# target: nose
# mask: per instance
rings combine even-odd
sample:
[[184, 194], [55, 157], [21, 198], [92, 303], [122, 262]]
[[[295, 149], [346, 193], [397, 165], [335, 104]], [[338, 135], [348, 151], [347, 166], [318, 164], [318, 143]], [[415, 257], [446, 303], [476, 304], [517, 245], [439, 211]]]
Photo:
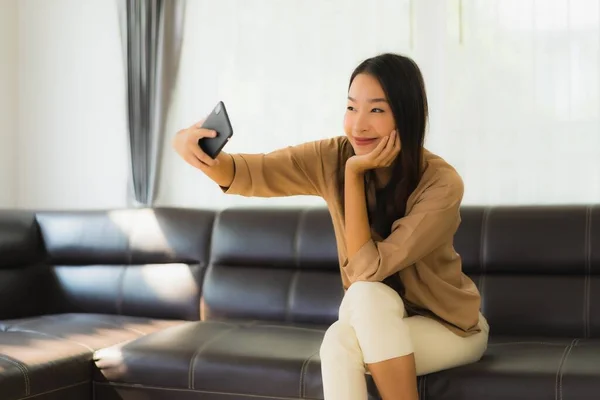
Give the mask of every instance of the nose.
[[355, 116], [353, 127], [353, 132], [358, 133], [367, 132], [369, 127], [368, 122], [366, 116], [365, 116], [360, 113], [357, 113], [359, 114]]

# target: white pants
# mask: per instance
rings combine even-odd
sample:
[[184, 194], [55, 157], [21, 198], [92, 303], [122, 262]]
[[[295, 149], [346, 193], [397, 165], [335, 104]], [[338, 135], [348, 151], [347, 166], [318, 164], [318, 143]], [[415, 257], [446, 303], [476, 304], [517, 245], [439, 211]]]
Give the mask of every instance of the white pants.
[[480, 313], [480, 333], [467, 337], [458, 336], [436, 321], [422, 316], [407, 317], [403, 301], [396, 291], [383, 283], [375, 282], [356, 282], [350, 286], [343, 299], [339, 311], [339, 319], [326, 332], [320, 350], [321, 367], [325, 400], [367, 400], [367, 394], [365, 374], [366, 370], [365, 364], [375, 363], [414, 353], [417, 375], [423, 375], [450, 368], [475, 362], [481, 358], [487, 347], [489, 327], [484, 317]]

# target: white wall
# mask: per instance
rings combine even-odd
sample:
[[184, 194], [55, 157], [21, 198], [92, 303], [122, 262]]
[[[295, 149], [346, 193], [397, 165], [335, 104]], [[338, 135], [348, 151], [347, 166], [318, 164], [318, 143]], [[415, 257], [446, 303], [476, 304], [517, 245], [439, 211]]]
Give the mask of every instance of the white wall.
[[353, 69], [361, 59], [381, 51], [408, 51], [410, 46], [408, 17], [409, 1], [393, 0], [380, 2], [384, 7], [362, 1], [348, 0], [309, 2], [298, 0], [239, 1], [238, 0], [188, 2], [180, 73], [165, 151], [159, 203], [163, 204], [219, 208], [235, 205], [291, 205], [323, 204], [321, 199], [306, 197], [271, 199], [250, 199], [237, 196], [224, 196], [218, 187], [174, 155], [168, 144], [176, 131], [199, 120], [212, 109], [218, 100], [223, 100], [228, 108], [235, 134], [225, 149], [229, 152], [263, 152], [301, 142], [342, 134], [342, 120], [345, 110], [348, 80]]
[[22, 208], [96, 208], [125, 206], [128, 171], [128, 157], [126, 136], [124, 80], [117, 5], [115, 1], [97, 0], [55, 0], [49, 1], [19, 0], [19, 131], [17, 147], [18, 155], [18, 206]]
[[465, 204], [506, 204], [591, 203], [600, 201], [600, 0], [424, 0], [334, 1], [310, 3], [303, 0], [223, 1], [199, 0], [189, 3], [181, 70], [167, 138], [159, 203], [197, 207], [222, 207], [241, 204], [313, 204], [321, 201], [302, 198], [278, 199], [249, 199], [223, 195], [207, 178], [175, 157], [169, 146], [172, 133], [200, 119], [219, 100], [225, 100], [233, 120], [235, 135], [226, 150], [232, 152], [261, 152], [300, 142], [341, 134], [348, 76], [361, 59], [388, 50], [413, 56], [424, 71], [431, 107], [431, 126], [426, 145], [455, 165], [466, 182]]
[[[466, 182], [465, 204], [590, 203], [600, 200], [600, 0], [462, 0], [463, 8], [459, 14], [459, 0], [380, 0], [376, 1], [340, 0], [309, 2], [302, 0], [197, 0], [188, 2], [181, 68], [168, 124], [158, 204], [218, 208], [234, 205], [276, 205], [321, 204], [321, 199], [299, 198], [265, 200], [226, 196], [204, 176], [178, 159], [169, 147], [172, 134], [198, 120], [220, 100], [225, 100], [234, 123], [235, 136], [226, 149], [231, 152], [261, 152], [300, 142], [341, 134], [348, 76], [363, 58], [388, 50], [414, 56], [424, 72], [431, 104], [431, 127], [426, 145], [456, 165]], [[126, 206], [128, 160], [123, 66], [116, 0], [77, 0], [0, 0], [0, 85], [0, 204], [29, 208], [81, 208]]]
[[0, 0], [0, 208], [14, 208], [17, 202], [16, 183], [16, 143], [18, 124], [17, 109], [18, 95], [17, 97], [18, 59], [17, 37], [18, 31], [17, 19], [18, 13], [17, 0]]
[[447, 32], [444, 55], [447, 78], [444, 83], [444, 129], [436, 132], [434, 147], [456, 164], [466, 181], [466, 202], [487, 204], [562, 203], [600, 203], [600, 0], [465, 0], [463, 12], [463, 41], [459, 40], [458, 0], [453, 0], [448, 7]]

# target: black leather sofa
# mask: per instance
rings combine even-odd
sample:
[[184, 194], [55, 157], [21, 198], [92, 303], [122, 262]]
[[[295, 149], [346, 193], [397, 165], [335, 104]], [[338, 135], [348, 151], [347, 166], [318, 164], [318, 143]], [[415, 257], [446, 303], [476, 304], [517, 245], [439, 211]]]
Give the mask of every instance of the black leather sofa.
[[[161, 399], [255, 400], [260, 399], [322, 399], [319, 348], [325, 329], [335, 320], [342, 294], [331, 222], [325, 209], [230, 209], [217, 213], [207, 210], [161, 208], [153, 209], [59, 212], [0, 211], [0, 399], [72, 400]], [[483, 295], [483, 311], [492, 327], [488, 351], [479, 363], [421, 377], [418, 381], [422, 400], [497, 399], [596, 399], [600, 397], [600, 208], [575, 205], [550, 207], [464, 207], [455, 247], [463, 259], [465, 271], [476, 281]], [[374, 386], [370, 381], [371, 398], [377, 398]]]

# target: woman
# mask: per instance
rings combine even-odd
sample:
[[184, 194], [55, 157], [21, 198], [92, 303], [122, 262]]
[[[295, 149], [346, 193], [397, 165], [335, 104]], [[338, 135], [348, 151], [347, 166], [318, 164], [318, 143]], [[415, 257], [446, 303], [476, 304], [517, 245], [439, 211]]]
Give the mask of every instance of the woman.
[[463, 273], [460, 256], [454, 251], [453, 238], [460, 222], [459, 208], [463, 194], [463, 182], [453, 167], [423, 147], [428, 111], [425, 89], [420, 70], [410, 58], [393, 54], [383, 54], [360, 63], [351, 76], [344, 124], [345, 136], [306, 143], [265, 154], [229, 154], [222, 152], [215, 161], [202, 153], [197, 144], [198, 138], [214, 136], [214, 132], [200, 129], [199, 124], [179, 132], [173, 142], [174, 148], [185, 161], [201, 170], [227, 193], [265, 197], [299, 195], [316, 195], [325, 198], [332, 217], [338, 246], [342, 283], [346, 291], [339, 310], [339, 319], [326, 331], [320, 350], [325, 400], [367, 399], [365, 372], [371, 374], [383, 399], [418, 399], [416, 376], [479, 361], [487, 346], [489, 327], [480, 310], [480, 295], [472, 280]]

